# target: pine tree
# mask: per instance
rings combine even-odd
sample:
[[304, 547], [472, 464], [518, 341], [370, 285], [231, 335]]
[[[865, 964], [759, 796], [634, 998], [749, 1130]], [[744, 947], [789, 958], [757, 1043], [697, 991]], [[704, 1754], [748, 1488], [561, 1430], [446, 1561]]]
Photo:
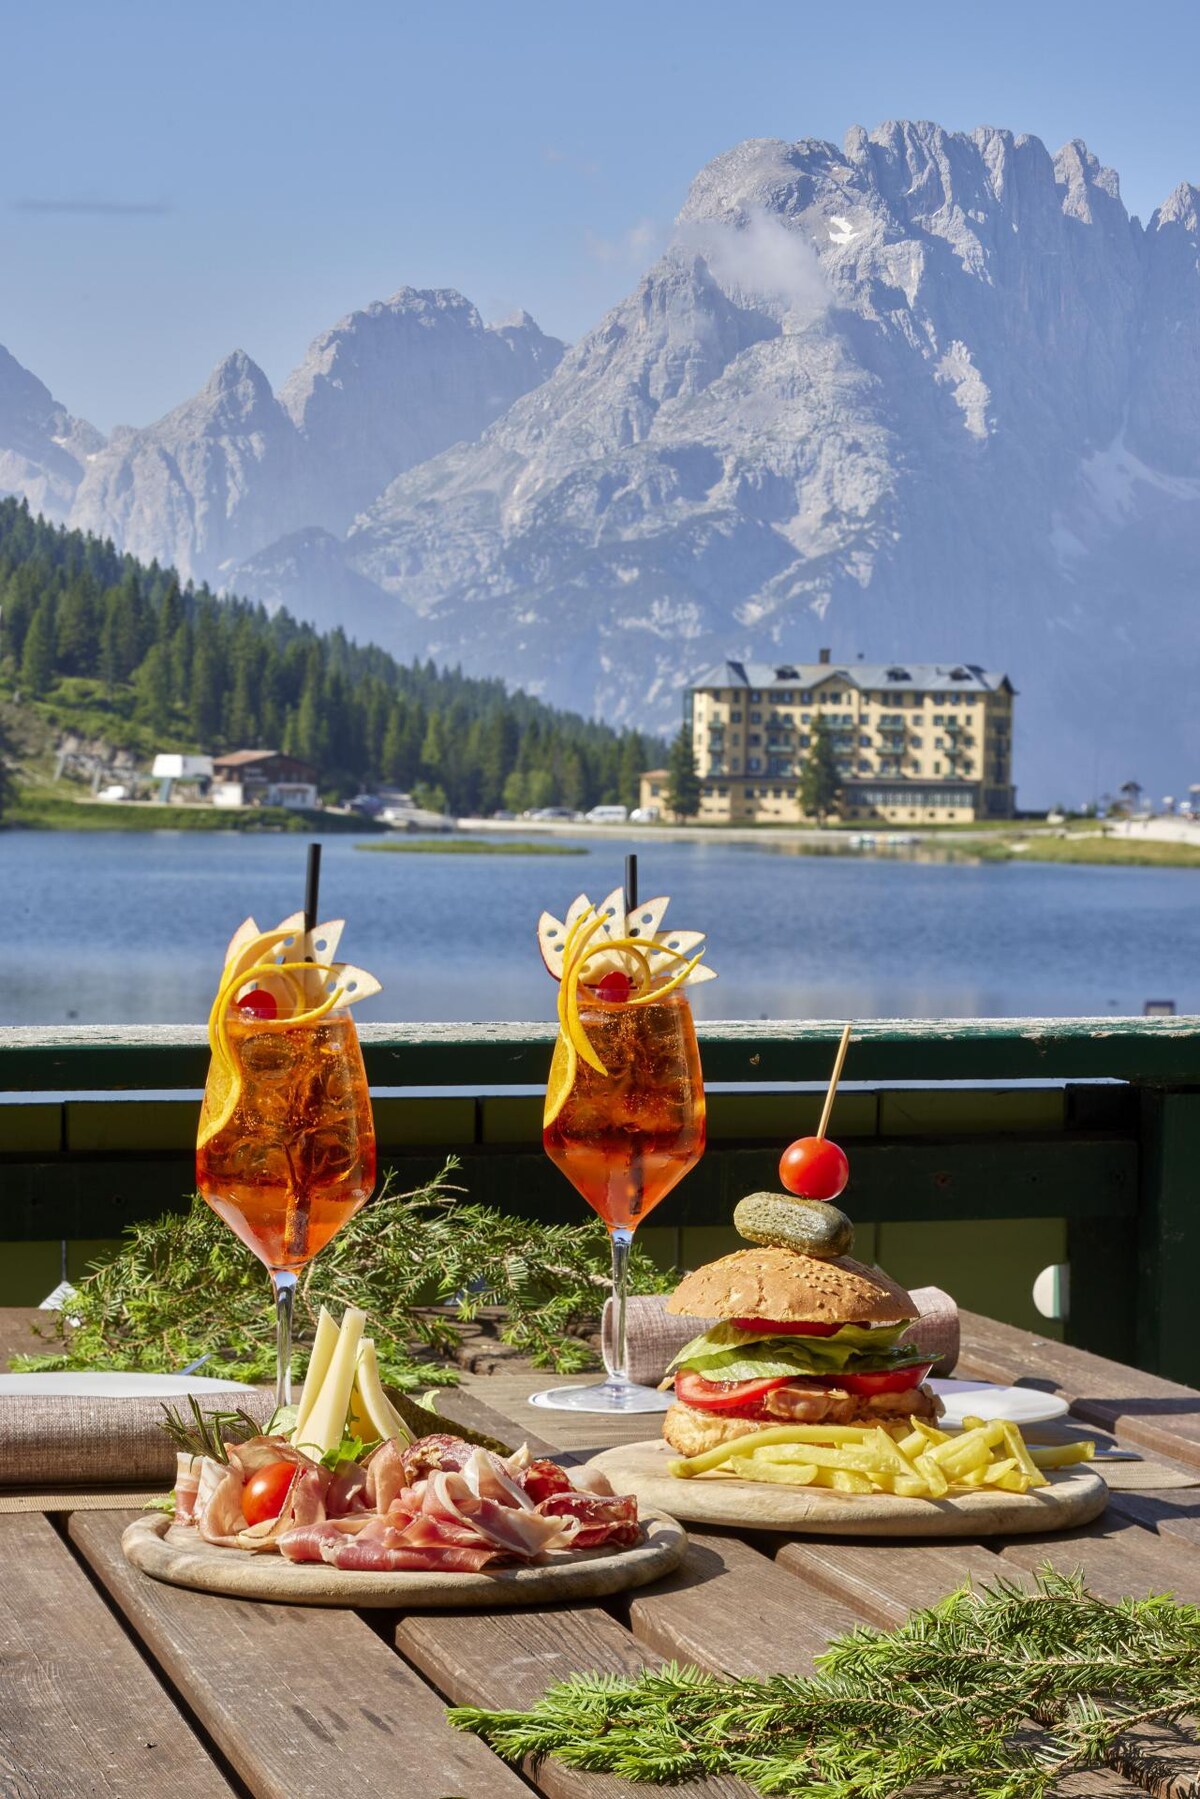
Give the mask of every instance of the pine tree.
[[45, 598], [34, 613], [24, 640], [20, 677], [22, 686], [36, 698], [46, 694], [53, 678], [55, 650], [55, 626], [52, 600]]
[[682, 818], [693, 818], [699, 813], [702, 788], [696, 765], [691, 721], [685, 721], [671, 747], [668, 759], [667, 805], [676, 816]]
[[170, 729], [172, 688], [169, 652], [161, 643], [153, 644], [136, 672], [133, 683], [139, 712], [149, 726], [156, 731], [165, 733]]
[[823, 825], [827, 817], [837, 810], [840, 801], [841, 783], [832, 735], [824, 718], [818, 715], [813, 724], [809, 752], [800, 772], [797, 793], [802, 813]]

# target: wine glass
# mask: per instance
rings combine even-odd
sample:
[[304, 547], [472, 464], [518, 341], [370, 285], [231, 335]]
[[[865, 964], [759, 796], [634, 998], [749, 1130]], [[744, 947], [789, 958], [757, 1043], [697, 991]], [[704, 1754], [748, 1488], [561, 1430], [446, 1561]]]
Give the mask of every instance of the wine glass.
[[269, 1270], [275, 1292], [277, 1324], [277, 1406], [290, 1405], [292, 1308], [297, 1275], [372, 1195], [376, 1173], [376, 1144], [367, 1078], [353, 1018], [346, 1009], [277, 1017], [275, 997], [257, 987], [229, 1005], [206, 1085], [197, 1143], [197, 1185], [206, 1201]]
[[[546, 1153], [605, 1222], [611, 1238], [614, 1323], [611, 1352], [606, 1353], [607, 1377], [603, 1382], [548, 1390], [533, 1397], [541, 1405], [596, 1412], [623, 1413], [665, 1410], [670, 1397], [632, 1382], [627, 1373], [626, 1316], [629, 1253], [637, 1226], [701, 1158], [705, 1148], [706, 1112], [699, 1053], [690, 1007], [684, 994], [678, 990], [648, 1002], [631, 1003], [596, 995], [580, 1005], [578, 1018], [605, 1072], [599, 1072], [580, 1057], [574, 1058], [561, 1034], [555, 1048], [548, 1089], [543, 1141]], [[561, 1090], [567, 1080], [572, 1082], [564, 1099]]]

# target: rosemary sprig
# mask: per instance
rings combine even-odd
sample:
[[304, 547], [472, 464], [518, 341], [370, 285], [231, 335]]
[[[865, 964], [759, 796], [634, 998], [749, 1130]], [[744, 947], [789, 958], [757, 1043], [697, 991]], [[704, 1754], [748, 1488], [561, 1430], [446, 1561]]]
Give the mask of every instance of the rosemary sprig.
[[740, 1776], [764, 1795], [805, 1794], [808, 1799], [888, 1799], [918, 1785], [922, 1794], [977, 1799], [1045, 1799], [1065, 1776], [1106, 1765], [1130, 1773], [1128, 1734], [1136, 1725], [1169, 1725], [1200, 1712], [1200, 1609], [1162, 1596], [1110, 1604], [1087, 1593], [1081, 1575], [1064, 1576], [1046, 1567], [1032, 1593], [1003, 1580], [979, 1590], [966, 1587], [890, 1632], [861, 1627], [832, 1643], [810, 1678], [780, 1675], [758, 1680], [726, 1680], [676, 1665], [631, 1680], [585, 1673], [552, 1687], [530, 1712], [453, 1708], [450, 1722], [479, 1735], [508, 1760], [551, 1755], [569, 1765], [657, 1784], [710, 1775]]
[[263, 1426], [243, 1409], [203, 1411], [194, 1394], [188, 1394], [187, 1403], [191, 1415], [188, 1419], [176, 1408], [163, 1404], [161, 1428], [180, 1449], [195, 1456], [207, 1456], [222, 1463], [228, 1462], [227, 1445], [244, 1441], [263, 1433]]
[[[382, 1377], [407, 1392], [456, 1382], [456, 1371], [441, 1360], [459, 1342], [453, 1320], [470, 1321], [484, 1306], [505, 1308], [501, 1337], [541, 1365], [576, 1373], [597, 1360], [583, 1336], [595, 1329], [607, 1284], [608, 1238], [599, 1221], [548, 1226], [469, 1202], [450, 1180], [456, 1165], [452, 1162], [420, 1192], [398, 1195], [390, 1181], [308, 1267], [297, 1289], [297, 1335], [313, 1330], [322, 1303], [338, 1315], [350, 1303], [368, 1311]], [[222, 1376], [250, 1381], [268, 1381], [274, 1374], [274, 1335], [269, 1288], [260, 1264], [197, 1196], [187, 1213], [131, 1226], [121, 1250], [82, 1279], [69, 1309], [76, 1326], [60, 1313], [38, 1333], [48, 1340], [48, 1353], [14, 1358], [12, 1366], [26, 1370], [179, 1368], [208, 1355]], [[632, 1291], [668, 1290], [674, 1282], [635, 1247], [630, 1263]]]

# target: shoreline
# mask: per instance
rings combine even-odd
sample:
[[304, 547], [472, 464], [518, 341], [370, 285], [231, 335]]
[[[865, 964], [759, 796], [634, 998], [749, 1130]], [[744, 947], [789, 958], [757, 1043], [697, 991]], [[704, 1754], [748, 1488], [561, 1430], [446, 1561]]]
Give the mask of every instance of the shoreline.
[[1029, 863], [1105, 867], [1200, 868], [1200, 822], [1169, 819], [1115, 821], [1098, 829], [1082, 822], [1069, 826], [1036, 820], [875, 831], [839, 824], [825, 827], [686, 824], [591, 824], [580, 821], [460, 818], [444, 837], [394, 831], [374, 820], [333, 810], [295, 812], [277, 808], [216, 809], [211, 806], [63, 798], [41, 792], [14, 806], [0, 822], [0, 832], [50, 832], [298, 834], [355, 835], [372, 839], [370, 848], [463, 854], [470, 843], [477, 853], [503, 853], [512, 838], [511, 853], [565, 853], [559, 840], [709, 843], [900, 860], [940, 851], [938, 859], [984, 864]]

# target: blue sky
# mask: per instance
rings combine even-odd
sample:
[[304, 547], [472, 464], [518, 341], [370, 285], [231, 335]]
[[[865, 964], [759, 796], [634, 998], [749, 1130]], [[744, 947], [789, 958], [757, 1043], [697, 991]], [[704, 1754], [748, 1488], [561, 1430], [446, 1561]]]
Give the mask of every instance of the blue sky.
[[241, 346], [279, 383], [318, 329], [403, 284], [457, 286], [490, 318], [524, 305], [545, 328], [571, 338], [590, 326], [650, 261], [697, 168], [745, 136], [842, 138], [849, 125], [908, 115], [963, 129], [983, 123], [1036, 133], [1053, 148], [1076, 135], [1119, 171], [1128, 207], [1145, 218], [1181, 179], [1200, 180], [1194, 73], [1200, 64], [1200, 9], [1175, 4], [991, 5], [812, 4], [810, 0], [622, 0], [356, 4], [143, 0], [0, 0], [5, 79], [0, 121], [0, 340], [74, 411], [101, 425], [148, 422], [196, 389], [222, 354]]

